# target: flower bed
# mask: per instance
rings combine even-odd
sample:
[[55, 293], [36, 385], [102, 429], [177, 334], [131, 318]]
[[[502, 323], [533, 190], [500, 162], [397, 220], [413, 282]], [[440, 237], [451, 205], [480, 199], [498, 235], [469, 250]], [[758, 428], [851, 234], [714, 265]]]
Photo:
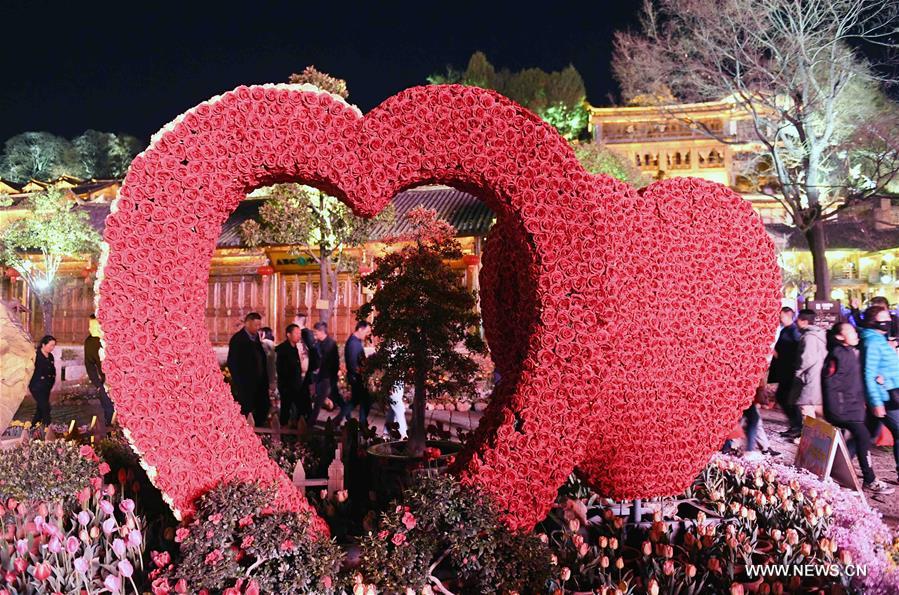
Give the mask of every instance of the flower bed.
[[[552, 585], [558, 590], [636, 593], [794, 593], [836, 588], [838, 592], [899, 593], [899, 571], [889, 557], [894, 537], [881, 521], [879, 513], [831, 482], [820, 482], [806, 473], [772, 463], [745, 465], [740, 460], [720, 455], [711, 462], [682, 500], [667, 502], [679, 512], [669, 517], [656, 512], [651, 523], [634, 526], [615, 514], [617, 507], [601, 506], [590, 500], [576, 499], [565, 501], [543, 526], [547, 531], [543, 538], [553, 546], [559, 567]], [[827, 576], [801, 578], [791, 570], [785, 578], [750, 576], [750, 565], [811, 565], [827, 569]], [[854, 577], [855, 565], [866, 567], [867, 576]]]

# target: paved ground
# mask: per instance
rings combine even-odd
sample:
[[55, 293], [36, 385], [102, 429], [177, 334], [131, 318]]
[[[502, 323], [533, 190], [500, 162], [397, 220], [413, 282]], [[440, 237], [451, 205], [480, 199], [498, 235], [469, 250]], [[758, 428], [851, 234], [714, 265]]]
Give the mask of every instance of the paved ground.
[[[885, 519], [892, 527], [899, 527], [899, 483], [897, 479], [896, 468], [891, 449], [884, 447], [875, 447], [872, 452], [872, 464], [878, 477], [897, 489], [893, 494], [886, 496], [874, 496], [867, 494], [869, 502], [883, 513]], [[780, 452], [778, 460], [792, 464], [798, 447], [780, 436], [780, 432], [787, 429], [786, 417], [777, 409], [762, 410], [762, 417], [773, 449]], [[94, 400], [79, 400], [53, 405], [52, 418], [55, 423], [67, 424], [74, 418], [81, 426], [89, 423], [93, 415], [102, 415], [98, 402]], [[476, 426], [482, 414], [476, 412], [466, 412], [428, 411], [429, 422], [440, 422], [451, 429], [452, 435], [456, 437], [456, 429], [468, 430]], [[34, 412], [34, 401], [27, 397], [14, 418], [21, 420], [30, 420]], [[371, 416], [371, 422], [379, 428], [383, 428], [384, 418], [376, 409]]]

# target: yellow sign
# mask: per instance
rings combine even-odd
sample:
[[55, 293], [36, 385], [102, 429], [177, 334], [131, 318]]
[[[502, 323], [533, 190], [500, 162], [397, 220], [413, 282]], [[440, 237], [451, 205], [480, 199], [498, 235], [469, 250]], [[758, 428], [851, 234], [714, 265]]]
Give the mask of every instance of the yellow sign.
[[316, 310], [325, 310], [329, 308], [329, 300], [325, 300], [319, 299], [316, 303]]
[[319, 266], [312, 257], [307, 254], [298, 254], [290, 252], [286, 250], [275, 250], [266, 252], [272, 265], [276, 272], [285, 273], [306, 272]]

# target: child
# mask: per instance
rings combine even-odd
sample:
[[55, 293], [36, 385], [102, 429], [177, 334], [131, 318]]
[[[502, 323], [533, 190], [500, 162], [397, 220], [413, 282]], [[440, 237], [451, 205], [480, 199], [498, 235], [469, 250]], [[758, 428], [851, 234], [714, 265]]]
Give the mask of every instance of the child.
[[862, 373], [857, 346], [859, 342], [859, 336], [854, 326], [846, 321], [837, 324], [831, 329], [833, 341], [824, 365], [823, 384], [825, 418], [834, 426], [850, 431], [862, 472], [865, 489], [875, 494], [889, 494], [895, 490], [876, 478], [868, 458], [871, 436], [865, 424], [866, 404]]

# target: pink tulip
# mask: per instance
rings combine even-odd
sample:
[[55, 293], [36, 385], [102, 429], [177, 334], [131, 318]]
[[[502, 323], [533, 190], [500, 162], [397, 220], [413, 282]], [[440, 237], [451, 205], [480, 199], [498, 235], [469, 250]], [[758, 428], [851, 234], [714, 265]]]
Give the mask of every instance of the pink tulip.
[[126, 550], [126, 546], [124, 541], [118, 538], [113, 541], [112, 549], [116, 555], [120, 558], [124, 557]]
[[100, 501], [100, 507], [103, 512], [107, 515], [112, 515], [114, 512], [114, 508], [113, 504], [109, 501], [104, 499]]
[[117, 567], [118, 570], [124, 577], [129, 578], [132, 576], [134, 570], [132, 564], [126, 559], [125, 559], [118, 562]]
[[48, 562], [43, 562], [38, 564], [34, 567], [33, 574], [37, 580], [42, 582], [48, 579], [52, 574], [52, 568]]
[[120, 510], [125, 513], [129, 513], [133, 512], [135, 508], [135, 504], [133, 500], [129, 499], [123, 499], [119, 506]]
[[70, 554], [76, 553], [80, 548], [80, 543], [78, 539], [72, 536], [71, 536], [66, 539], [65, 546], [66, 551]]
[[79, 574], [86, 575], [88, 571], [89, 567], [89, 563], [85, 557], [79, 557], [74, 560], [74, 568]]
[[28, 543], [26, 539], [17, 540], [15, 548], [17, 553], [21, 556], [24, 556], [28, 551]]
[[53, 537], [50, 541], [48, 545], [48, 550], [52, 553], [57, 554], [62, 551], [62, 543], [57, 537]]
[[128, 535], [128, 546], [135, 548], [139, 548], [142, 543], [142, 535], [139, 529], [133, 529]]
[[113, 593], [119, 593], [121, 589], [121, 580], [119, 576], [115, 575], [108, 575], [105, 579], [103, 585]]
[[107, 535], [111, 534], [115, 531], [116, 519], [111, 517], [105, 520], [102, 524], [103, 532]]
[[91, 520], [91, 516], [89, 512], [85, 511], [78, 512], [77, 518], [80, 525], [85, 526], [89, 524]]

